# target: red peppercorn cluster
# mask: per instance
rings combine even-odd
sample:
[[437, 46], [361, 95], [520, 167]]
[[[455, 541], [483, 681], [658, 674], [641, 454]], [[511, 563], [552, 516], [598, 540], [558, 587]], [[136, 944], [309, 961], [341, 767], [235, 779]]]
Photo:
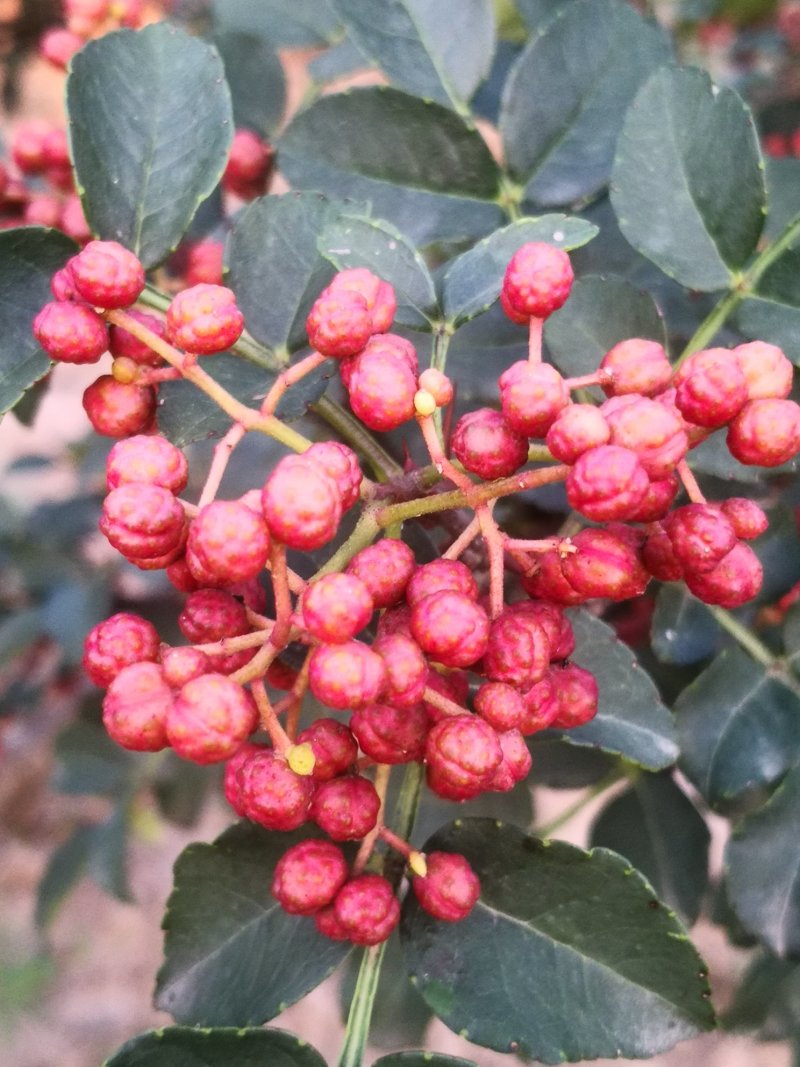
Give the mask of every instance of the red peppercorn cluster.
[[[419, 762], [435, 795], [458, 802], [512, 788], [532, 770], [526, 737], [548, 728], [565, 731], [588, 723], [598, 711], [598, 687], [592, 675], [571, 660], [576, 643], [564, 608], [592, 600], [624, 601], [641, 595], [650, 580], [683, 581], [703, 601], [732, 608], [757, 595], [762, 570], [748, 543], [766, 530], [765, 513], [749, 499], [706, 502], [684, 459], [710, 432], [726, 427], [729, 451], [742, 462], [774, 467], [800, 452], [800, 408], [790, 399], [791, 366], [779, 348], [759, 342], [695, 353], [674, 372], [661, 345], [647, 339], [626, 339], [606, 353], [596, 374], [569, 380], [540, 358], [542, 321], [568, 300], [573, 275], [567, 254], [546, 244], [526, 244], [511, 259], [499, 299], [513, 321], [530, 324], [531, 354], [499, 376], [499, 408], [481, 408], [460, 417], [445, 450], [432, 415], [453, 401], [453, 383], [438, 369], [420, 370], [411, 342], [390, 332], [396, 307], [393, 288], [363, 268], [340, 272], [311, 307], [306, 332], [315, 351], [300, 367], [336, 358], [353, 413], [370, 430], [385, 431], [416, 419], [437, 474], [453, 483], [459, 506], [472, 509], [476, 519], [440, 557], [422, 564], [398, 536], [381, 536], [380, 506], [432, 510], [415, 470], [380, 488], [364, 479], [356, 452], [339, 441], [319, 441], [281, 459], [256, 487], [237, 500], [216, 499], [217, 477], [195, 506], [180, 498], [189, 478], [186, 457], [153, 427], [155, 386], [140, 384], [167, 359], [178, 374], [196, 375], [196, 359], [234, 344], [245, 324], [230, 290], [204, 281], [178, 294], [162, 320], [131, 307], [145, 284], [137, 258], [114, 242], [92, 241], [52, 279], [55, 297], [36, 317], [33, 331], [49, 355], [64, 362], [92, 362], [110, 348], [116, 372], [95, 382], [86, 403], [98, 428], [121, 438], [110, 450], [100, 529], [114, 548], [139, 569], [163, 569], [185, 599], [178, 623], [188, 644], [169, 647], [150, 623], [130, 613], [117, 614], [95, 627], [86, 639], [84, 667], [93, 682], [106, 688], [103, 722], [122, 747], [148, 752], [166, 747], [199, 764], [225, 762], [224, 793], [235, 813], [272, 831], [291, 831], [311, 822], [323, 834], [290, 847], [277, 866], [271, 891], [289, 913], [311, 917], [326, 936], [371, 945], [386, 938], [400, 918], [396, 887], [366, 865], [378, 840], [404, 855], [419, 905], [444, 922], [466, 918], [479, 896], [479, 882], [464, 857], [437, 852], [422, 857], [383, 823], [386, 778], [392, 766]], [[498, 527], [488, 501], [559, 477], [572, 506], [592, 523], [570, 538], [518, 541]], [[343, 517], [364, 498], [370, 506], [351, 539], [308, 581], [291, 569], [286, 553], [319, 550], [335, 539]], [[490, 561], [487, 587], [460, 556], [481, 535]], [[572, 402], [572, 389], [600, 384], [607, 398], [599, 405]], [[539, 442], [562, 467], [529, 467], [530, 441]], [[329, 711], [301, 728], [301, 708], [308, 693]], [[264, 615], [263, 576], [273, 584], [275, 618]], [[298, 671], [280, 658], [290, 645], [305, 653]], [[126, 415], [143, 392], [153, 398], [139, 418]], [[340, 846], [362, 842], [352, 865]], [[690, 502], [673, 506], [683, 482]], [[261, 416], [275, 412], [267, 397]]]

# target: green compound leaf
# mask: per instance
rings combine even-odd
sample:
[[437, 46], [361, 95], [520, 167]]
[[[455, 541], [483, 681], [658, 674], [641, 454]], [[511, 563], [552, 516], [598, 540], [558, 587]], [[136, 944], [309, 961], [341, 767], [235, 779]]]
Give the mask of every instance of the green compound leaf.
[[595, 719], [586, 725], [564, 732], [563, 739], [571, 744], [596, 747], [622, 756], [649, 770], [660, 770], [673, 764], [679, 756], [673, 716], [661, 700], [656, 687], [627, 645], [619, 641], [611, 628], [585, 611], [569, 612], [576, 640], [575, 663], [595, 675], [599, 690], [599, 708]]
[[445, 272], [442, 285], [442, 301], [447, 320], [453, 327], [457, 327], [488, 310], [499, 297], [503, 279], [509, 260], [522, 245], [528, 242], [544, 242], [566, 250], [572, 250], [588, 243], [598, 232], [598, 228], [585, 220], [560, 214], [550, 214], [535, 218], [521, 219], [497, 231], [451, 262]]
[[48, 373], [51, 363], [32, 334], [31, 328], [34, 317], [45, 303], [53, 299], [49, 286], [52, 276], [78, 249], [76, 244], [60, 232], [36, 227], [24, 227], [0, 232], [0, 414], [10, 410], [34, 384]]
[[394, 287], [398, 305], [394, 323], [413, 329], [429, 330], [433, 322], [440, 317], [433, 281], [426, 264], [411, 242], [390, 224], [381, 220], [343, 217], [327, 225], [320, 235], [317, 242], [320, 253], [339, 270], [364, 266]]
[[222, 834], [213, 844], [191, 844], [176, 861], [174, 885], [163, 921], [165, 932], [165, 961], [156, 979], [155, 1006], [173, 1015], [177, 1022], [205, 1026], [244, 1026], [260, 1024], [274, 1017], [319, 984], [346, 958], [351, 946], [322, 937], [311, 920], [286, 914], [269, 891], [275, 865], [288, 847], [310, 836], [308, 830], [287, 834], [269, 833], [256, 826], [240, 823]]
[[219, 1028], [199, 1030], [187, 1027], [172, 1026], [142, 1034], [125, 1043], [113, 1056], [104, 1063], [103, 1067], [266, 1067], [325, 1067], [325, 1062], [317, 1051], [293, 1034], [280, 1030]]
[[373, 1067], [477, 1067], [474, 1061], [442, 1054], [422, 1051], [407, 1051], [383, 1056], [374, 1062]]
[[231, 93], [234, 122], [237, 128], [246, 127], [265, 135], [273, 132], [280, 122], [284, 111], [286, 91], [283, 69], [276, 51], [267, 41], [253, 35], [231, 32], [221, 32], [214, 37], [214, 43], [222, 58], [225, 70], [225, 76]]
[[504, 219], [497, 201], [501, 173], [479, 132], [447, 107], [414, 97], [393, 88], [373, 87], [325, 96], [294, 118], [279, 141], [279, 166], [295, 188], [316, 189], [335, 197], [347, 196], [370, 201], [375, 215], [386, 219], [418, 244], [480, 236], [496, 228]]
[[224, 170], [233, 132], [231, 100], [219, 54], [213, 47], [167, 23], [156, 23], [139, 31], [121, 30], [90, 42], [73, 58], [67, 82], [67, 104], [71, 150], [83, 206], [92, 231], [101, 238], [117, 240], [136, 253], [147, 268], [158, 264], [174, 249], [189, 226], [198, 206], [213, 192]]
[[679, 915], [682, 921], [690, 925], [696, 921], [708, 882], [708, 853], [710, 836], [705, 821], [669, 774], [652, 775], [645, 774], [638, 777], [632, 788], [612, 800], [599, 814], [593, 826], [590, 841], [592, 845], [607, 848], [624, 855], [651, 883], [661, 899]]
[[711, 291], [728, 287], [734, 281], [733, 272], [743, 266], [755, 249], [763, 226], [766, 192], [757, 135], [751, 113], [734, 91], [714, 85], [707, 74], [695, 68], [665, 68], [656, 72], [641, 89], [627, 114], [617, 149], [610, 196], [624, 236], [639, 251], [687, 288]]
[[481, 881], [481, 897], [470, 916], [459, 924], [441, 923], [421, 910], [412, 893], [406, 898], [401, 929], [411, 978], [434, 1011], [450, 1028], [482, 1046], [521, 1054], [550, 1064], [605, 1056], [648, 1057], [714, 1025], [704, 966], [675, 916], [657, 899], [647, 881], [620, 856], [602, 849], [587, 852], [559, 841], [546, 843], [502, 823], [483, 819], [463, 819], [443, 829], [427, 842], [426, 851], [458, 852], [468, 859]]
[[373, 0], [331, 0], [331, 4], [344, 23], [350, 37], [369, 61], [380, 67], [392, 84], [410, 93], [460, 110], [489, 73], [494, 49], [494, 18], [491, 0], [437, 0], [433, 5], [427, 0], [382, 0], [378, 19]]
[[738, 648], [724, 650], [699, 677], [684, 690], [675, 706], [681, 749], [680, 767], [712, 807], [718, 807], [751, 789], [769, 785], [781, 777], [800, 757], [800, 698], [793, 690]]
[[347, 206], [332, 202], [315, 193], [291, 193], [281, 196], [267, 196], [255, 200], [239, 213], [228, 241], [227, 253], [228, 281], [245, 316], [248, 331], [259, 341], [285, 355], [307, 344], [305, 321], [312, 304], [334, 274], [331, 266], [320, 253], [317, 246], [318, 236]]
[[670, 59], [667, 35], [620, 0], [576, 0], [559, 11], [529, 43], [511, 70], [504, 92], [500, 126], [508, 164], [514, 178], [524, 186], [526, 199], [542, 206], [566, 205], [601, 189], [609, 180], [616, 142], [628, 105], [651, 70]]
[[800, 817], [800, 768], [793, 768], [765, 806], [744, 818], [735, 828], [726, 848], [729, 900], [746, 929], [755, 934], [772, 952], [781, 957], [796, 955], [800, 949], [800, 864], [797, 847], [797, 830]]
[[651, 295], [619, 277], [589, 275], [574, 282], [568, 304], [546, 320], [544, 339], [553, 361], [567, 376], [577, 376], [594, 372], [607, 352], [621, 340], [638, 337], [652, 339], [666, 346], [665, 322]]
[[319, 46], [328, 43], [337, 35], [338, 20], [327, 0], [212, 0], [213, 23], [218, 29], [249, 33], [263, 38], [276, 48], [297, 48]]
[[682, 583], [670, 583], [664, 585], [658, 592], [651, 630], [651, 646], [655, 654], [662, 662], [683, 665], [696, 663], [712, 655], [718, 648], [721, 631], [707, 607], [690, 593]]

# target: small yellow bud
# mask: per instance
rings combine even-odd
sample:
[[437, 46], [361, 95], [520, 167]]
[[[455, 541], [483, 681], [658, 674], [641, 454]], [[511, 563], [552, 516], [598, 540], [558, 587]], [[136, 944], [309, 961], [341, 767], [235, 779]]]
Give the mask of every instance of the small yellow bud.
[[408, 865], [411, 871], [416, 875], [423, 878], [427, 876], [427, 864], [424, 854], [413, 849], [408, 856]]
[[417, 414], [421, 416], [430, 416], [437, 408], [436, 401], [433, 395], [426, 390], [421, 389], [416, 392], [414, 399], [414, 404]]
[[305, 742], [301, 744], [292, 746], [287, 750], [286, 755], [287, 762], [291, 770], [299, 776], [309, 776], [312, 774], [316, 761], [313, 749], [310, 743]]
[[136, 362], [128, 357], [118, 357], [113, 361], [111, 370], [113, 378], [118, 382], [125, 384], [129, 384], [135, 382], [140, 375], [140, 369]]

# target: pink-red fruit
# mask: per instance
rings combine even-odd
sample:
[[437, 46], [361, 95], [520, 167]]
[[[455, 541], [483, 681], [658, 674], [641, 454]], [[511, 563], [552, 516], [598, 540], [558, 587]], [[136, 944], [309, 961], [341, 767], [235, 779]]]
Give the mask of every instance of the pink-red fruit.
[[243, 688], [225, 675], [212, 673], [199, 676], [186, 683], [177, 695], [166, 719], [166, 731], [171, 746], [180, 757], [201, 764], [220, 762], [231, 757], [257, 726], [258, 717], [254, 702]]
[[276, 865], [271, 886], [272, 894], [289, 914], [310, 915], [329, 905], [347, 880], [348, 866], [341, 849], [330, 842], [315, 840], [307, 840], [298, 843], [286, 851]]
[[335, 481], [314, 463], [303, 456], [290, 455], [283, 458], [272, 471], [262, 491], [262, 509], [271, 534], [279, 541], [292, 548], [306, 551], [321, 547], [335, 536], [342, 515], [342, 500]]
[[158, 660], [160, 643], [158, 633], [153, 625], [139, 616], [131, 613], [118, 613], [93, 627], [85, 639], [82, 665], [87, 675], [96, 686], [107, 687], [123, 668], [135, 663]]
[[116, 242], [95, 240], [89, 242], [69, 263], [75, 286], [80, 297], [90, 304], [105, 308], [125, 308], [134, 303], [144, 288], [145, 282], [144, 268], [135, 254]]
[[505, 272], [502, 291], [508, 304], [517, 314], [539, 318], [545, 318], [564, 304], [569, 295], [573, 280], [573, 272], [567, 252], [543, 242], [529, 242], [519, 248], [512, 257]]
[[511, 475], [527, 462], [528, 450], [527, 438], [521, 436], [512, 429], [502, 413], [488, 408], [481, 408], [463, 415], [458, 421], [452, 436], [451, 445], [453, 453], [465, 469], [487, 481]]
[[390, 883], [380, 875], [366, 874], [355, 877], [340, 890], [333, 905], [337, 919], [349, 940], [361, 945], [374, 945], [386, 940], [399, 921], [400, 908]]
[[164, 680], [160, 666], [151, 662], [140, 662], [124, 667], [111, 682], [103, 702], [103, 723], [110, 737], [122, 747], [136, 751], [159, 751], [168, 745], [165, 723], [173, 703], [173, 693]]
[[172, 343], [192, 354], [212, 354], [230, 347], [240, 336], [244, 327], [243, 315], [236, 305], [234, 293], [226, 287], [206, 284], [198, 284], [176, 295], [169, 307], [166, 319], [166, 335]]
[[69, 301], [54, 301], [44, 305], [33, 320], [33, 333], [47, 355], [53, 360], [75, 364], [95, 363], [108, 347], [108, 329], [104, 320], [91, 308]]
[[427, 873], [425, 877], [416, 876], [412, 878], [412, 888], [421, 907], [429, 914], [438, 919], [449, 922], [461, 921], [469, 915], [480, 895], [480, 882], [466, 858], [456, 853], [432, 852], [426, 855]]
[[337, 644], [349, 641], [367, 625], [373, 615], [373, 601], [365, 584], [353, 574], [333, 573], [323, 577], [309, 587], [302, 599], [302, 610], [305, 626], [309, 633], [319, 641]]

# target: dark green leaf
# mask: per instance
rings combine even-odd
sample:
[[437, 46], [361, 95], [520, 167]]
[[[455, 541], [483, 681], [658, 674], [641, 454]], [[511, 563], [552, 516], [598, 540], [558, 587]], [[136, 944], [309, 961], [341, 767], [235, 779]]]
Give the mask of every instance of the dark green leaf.
[[575, 0], [513, 0], [530, 30], [536, 33], [542, 29], [545, 23], [562, 9]]
[[[431, 1010], [410, 982], [398, 938], [393, 935], [389, 941], [382, 961], [369, 1032], [370, 1045], [387, 1049], [412, 1046], [424, 1041], [424, 1033], [431, 1018]], [[342, 1022], [346, 1023], [362, 959], [362, 953], [354, 953], [346, 961], [339, 990], [340, 1011]]]
[[655, 612], [652, 620], [651, 647], [658, 658], [664, 662], [683, 665], [696, 663], [710, 656], [718, 649], [721, 631], [706, 606], [691, 594], [682, 583], [670, 583], [663, 586], [657, 595]]
[[544, 334], [545, 342], [554, 362], [565, 375], [576, 376], [594, 372], [605, 354], [619, 341], [636, 337], [649, 338], [666, 345], [665, 323], [651, 295], [635, 287], [623, 279], [613, 276], [587, 276], [574, 283], [568, 304], [547, 319]]
[[262, 37], [275, 47], [297, 48], [322, 45], [327, 43], [336, 35], [338, 20], [326, 0], [213, 0], [212, 8], [215, 25], [220, 29], [249, 33]]
[[127, 1041], [102, 1067], [267, 1067], [325, 1067], [324, 1061], [317, 1051], [294, 1034], [279, 1030], [221, 1028], [204, 1030], [198, 1030], [187, 1027], [171, 1026], [142, 1034]]
[[800, 664], [800, 606], [796, 605], [787, 614], [783, 629], [782, 638], [788, 661], [793, 670], [797, 671]]
[[575, 789], [594, 784], [609, 774], [613, 766], [613, 758], [601, 751], [569, 745], [562, 739], [545, 732], [533, 735], [529, 740], [529, 747], [533, 760], [535, 784], [558, 789]]
[[[522, 829], [531, 828], [533, 820], [533, 795], [529, 781], [523, 781], [508, 792], [485, 792], [470, 802], [469, 813], [476, 817], [500, 820]], [[411, 840], [420, 845], [437, 830], [452, 821], [457, 811], [452, 802], [439, 797], [426, 788], [422, 794]]]
[[797, 829], [800, 816], [800, 768], [795, 768], [786, 776], [781, 785], [763, 808], [747, 816], [735, 827], [726, 849], [729, 900], [746, 928], [756, 934], [765, 945], [778, 956], [795, 955], [800, 951], [800, 865], [797, 847]]
[[748, 968], [735, 994], [734, 999], [721, 1021], [726, 1030], [750, 1032], [758, 1029], [760, 1038], [767, 1040], [786, 1040], [800, 1025], [800, 968], [796, 962], [762, 954], [756, 958]]
[[129, 885], [127, 872], [126, 851], [130, 813], [130, 796], [121, 798], [108, 820], [93, 827], [88, 858], [88, 872], [94, 881], [106, 892], [125, 902], [133, 900]]
[[411, 893], [406, 899], [401, 931], [412, 978], [436, 1014], [452, 1029], [480, 1045], [553, 1063], [605, 1056], [649, 1057], [714, 1024], [704, 966], [675, 917], [658, 901], [646, 881], [620, 857], [601, 848], [589, 853], [560, 841], [545, 843], [509, 826], [489, 820], [465, 819], [445, 827], [425, 847], [465, 855], [481, 880], [481, 897], [470, 916], [459, 924], [442, 923], [425, 914]]
[[374, 1062], [373, 1067], [478, 1067], [473, 1061], [447, 1055], [422, 1051], [407, 1051], [392, 1054], [382, 1057]]
[[344, 960], [351, 946], [322, 937], [311, 920], [286, 914], [269, 892], [274, 866], [289, 846], [309, 836], [308, 830], [290, 834], [266, 832], [257, 826], [242, 824], [232, 827], [212, 844], [190, 845], [180, 856], [175, 867], [175, 882], [164, 919], [165, 936], [165, 962], [157, 977], [155, 1004], [179, 1021], [197, 1025], [244, 1026], [264, 1023], [314, 988]]
[[763, 572], [763, 585], [757, 599], [759, 603], [769, 603], [777, 599], [800, 579], [800, 555], [797, 551], [798, 526], [793, 507], [781, 505], [768, 510], [769, 526], [768, 530], [750, 545], [762, 564]]
[[774, 783], [800, 757], [800, 699], [795, 692], [737, 647], [725, 649], [699, 677], [683, 691], [675, 707], [682, 754], [680, 767], [712, 807], [716, 807], [750, 789]]
[[231, 93], [234, 122], [237, 128], [246, 127], [265, 135], [272, 133], [281, 121], [285, 105], [285, 80], [282, 66], [276, 52], [267, 41], [256, 36], [233, 32], [216, 34], [214, 43], [222, 58], [226, 77]]
[[597, 234], [598, 228], [582, 219], [556, 214], [550, 214], [535, 218], [521, 219], [485, 238], [471, 249], [458, 257], [447, 266], [442, 285], [442, 300], [446, 318], [456, 327], [488, 310], [499, 296], [505, 271], [512, 256], [523, 244], [534, 241], [547, 243], [568, 250], [583, 246]]
[[42, 403], [49, 389], [50, 379], [46, 377], [34, 383], [31, 387], [14, 406], [14, 415], [18, 422], [27, 427], [31, 427], [34, 423]]
[[657, 689], [628, 646], [619, 641], [610, 627], [585, 611], [569, 613], [576, 639], [575, 662], [595, 675], [599, 689], [599, 708], [595, 719], [587, 725], [564, 732], [563, 739], [571, 744], [592, 746], [623, 756], [649, 770], [660, 770], [674, 763], [678, 755], [674, 722], [671, 713], [661, 701]]
[[126, 799], [116, 805], [110, 817], [103, 823], [78, 827], [66, 841], [57, 848], [51, 856], [37, 889], [35, 919], [38, 926], [47, 926], [66, 897], [85, 874], [89, 874], [103, 890], [126, 903], [132, 899], [128, 884], [126, 868], [126, 851], [128, 803]]
[[317, 249], [317, 238], [324, 227], [336, 219], [343, 207], [315, 193], [263, 197], [248, 205], [237, 217], [227, 248], [228, 281], [246, 318], [248, 330], [256, 339], [282, 353], [295, 351], [306, 344], [305, 321], [312, 304], [330, 280], [333, 270]]
[[197, 822], [210, 786], [213, 780], [211, 768], [180, 759], [174, 753], [169, 752], [163, 764], [159, 767], [158, 776], [154, 783], [154, 793], [161, 813], [171, 822], [184, 827], [191, 827]]
[[370, 201], [377, 216], [387, 219], [419, 245], [444, 238], [453, 240], [485, 234], [502, 222], [502, 211], [496, 201], [499, 194], [499, 170], [479, 132], [446, 107], [411, 96], [393, 88], [373, 87], [326, 96], [295, 117], [278, 144], [280, 168], [295, 188], [318, 189], [331, 196], [347, 196]]
[[382, 0], [380, 18], [376, 18], [373, 0], [331, 0], [332, 6], [344, 23], [350, 37], [370, 61], [380, 67], [392, 84], [412, 94], [460, 109], [488, 74], [494, 48], [494, 21], [491, 0], [438, 0], [433, 4], [425, 0]]
[[666, 34], [620, 0], [574, 0], [535, 34], [512, 69], [505, 87], [500, 124], [508, 165], [514, 177], [524, 185], [527, 200], [546, 206], [569, 204], [602, 188], [609, 180], [616, 143], [626, 109], [643, 80], [657, 66], [670, 58]]
[[768, 212], [764, 228], [764, 236], [770, 240], [774, 240], [779, 237], [787, 226], [800, 212], [800, 160], [792, 158], [776, 158], [765, 156]]
[[233, 131], [230, 95], [219, 56], [214, 48], [164, 21], [138, 31], [120, 30], [89, 42], [73, 59], [66, 87], [71, 151], [84, 209], [93, 232], [101, 238], [117, 240], [135, 252], [147, 268], [158, 264], [176, 247], [201, 202], [215, 189], [226, 164]]
[[440, 316], [433, 283], [426, 264], [414, 247], [394, 226], [381, 220], [343, 217], [328, 223], [318, 238], [318, 248], [321, 254], [339, 270], [364, 266], [393, 286], [398, 304], [395, 324], [414, 329], [430, 329], [431, 323]]
[[328, 49], [313, 59], [308, 66], [308, 72], [313, 82], [323, 85], [366, 68], [367, 63], [361, 51], [346, 37], [344, 40]]
[[497, 405], [497, 377], [514, 362], [528, 357], [528, 330], [511, 322], [496, 302], [486, 313], [464, 324], [454, 335], [449, 346], [447, 363], [452, 373], [457, 374], [459, 403], [469, 408]]
[[678, 0], [676, 6], [682, 18], [689, 20], [703, 20], [711, 17], [720, 7], [720, 0]]
[[744, 483], [756, 483], [762, 480], [766, 474], [772, 476], [797, 469], [797, 461], [793, 460], [777, 468], [766, 469], [741, 463], [732, 456], [727, 447], [727, 430], [724, 429], [713, 433], [703, 442], [689, 453], [688, 462], [692, 470], [728, 481]]
[[661, 900], [674, 909], [682, 921], [690, 925], [697, 920], [708, 880], [708, 854], [710, 835], [703, 819], [669, 774], [642, 774], [635, 782], [632, 788], [614, 799], [601, 811], [593, 826], [590, 840], [592, 845], [608, 848], [623, 855], [650, 881]]
[[37, 926], [44, 927], [52, 920], [60, 904], [81, 878], [85, 872], [94, 829], [90, 826], [82, 826], [72, 833], [51, 855], [37, 888], [35, 918]]
[[4, 664], [31, 646], [42, 634], [43, 627], [40, 608], [27, 608], [19, 611], [0, 620], [0, 665]]
[[748, 338], [766, 341], [779, 346], [796, 365], [800, 365], [800, 285], [797, 280], [800, 267], [800, 251], [794, 250], [784, 253], [760, 279], [755, 294], [746, 298], [737, 309], [735, 318], [737, 326]]
[[62, 267], [68, 258], [78, 250], [76, 244], [60, 232], [36, 227], [27, 227], [0, 232], [0, 414], [12, 408], [28, 390], [49, 371], [51, 364], [33, 336], [31, 327], [34, 317], [45, 303], [53, 299], [50, 289], [50, 281], [54, 272]]
[[43, 629], [60, 645], [66, 661], [72, 665], [78, 665], [82, 659], [86, 634], [97, 624], [107, 618], [111, 610], [112, 592], [104, 575], [100, 581], [76, 580], [58, 584], [50, 592], [42, 608], [41, 616]]
[[99, 794], [121, 795], [128, 789], [136, 764], [137, 756], [115, 744], [101, 725], [80, 721], [69, 726], [58, 736], [55, 747], [56, 769], [52, 786], [59, 792], [72, 795]]
[[731, 285], [734, 271], [744, 265], [756, 246], [764, 221], [765, 186], [756, 130], [749, 110], [732, 89], [716, 87], [706, 73], [694, 68], [665, 68], [655, 73], [639, 92], [627, 114], [617, 149], [610, 195], [623, 233], [634, 247], [687, 287], [711, 292]]
[[[232, 419], [210, 399], [189, 382], [175, 381], [162, 384], [159, 390], [158, 424], [160, 432], [180, 448], [193, 442], [220, 436], [230, 427]], [[250, 405], [259, 406], [274, 379], [272, 372], [229, 354], [220, 354], [203, 364], [210, 375], [238, 399]], [[335, 368], [332, 362], [327, 362], [303, 379], [285, 394], [278, 406], [277, 413], [284, 421], [290, 422], [304, 414], [310, 405], [324, 393]]]

